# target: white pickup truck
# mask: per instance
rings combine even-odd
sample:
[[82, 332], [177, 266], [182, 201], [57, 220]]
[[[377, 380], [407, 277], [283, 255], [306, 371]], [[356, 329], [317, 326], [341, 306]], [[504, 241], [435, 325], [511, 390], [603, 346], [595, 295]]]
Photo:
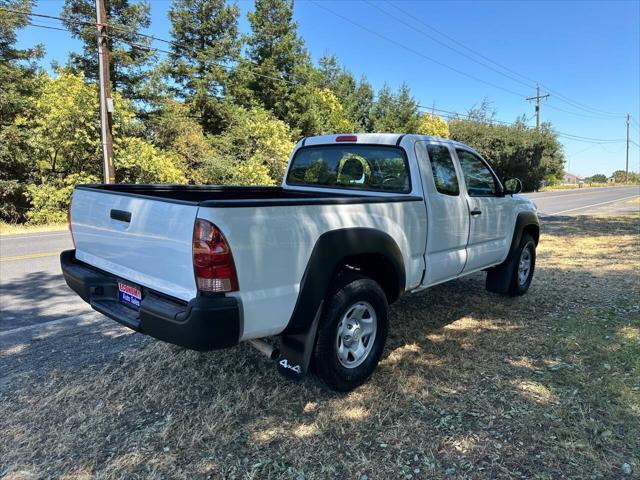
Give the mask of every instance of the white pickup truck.
[[389, 326], [387, 306], [403, 295], [482, 270], [487, 271], [486, 289], [499, 294], [520, 295], [528, 290], [534, 270], [539, 224], [534, 203], [517, 194], [522, 186], [516, 178], [501, 182], [486, 161], [474, 150], [457, 142], [418, 135], [362, 134], [317, 136], [301, 139], [294, 149], [281, 187], [242, 187], [138, 185], [80, 185], [73, 192], [69, 221], [76, 249], [61, 253], [62, 270], [67, 284], [99, 312], [135, 330], [167, 342], [198, 350], [221, 349], [247, 341], [277, 360], [279, 372], [294, 378], [303, 378], [310, 364], [330, 388], [344, 392], [361, 384], [372, 374], [383, 352]]

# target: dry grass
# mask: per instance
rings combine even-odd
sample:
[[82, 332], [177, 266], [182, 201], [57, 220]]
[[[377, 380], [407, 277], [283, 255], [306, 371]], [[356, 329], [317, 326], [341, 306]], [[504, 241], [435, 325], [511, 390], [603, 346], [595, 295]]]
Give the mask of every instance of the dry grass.
[[[582, 188], [601, 187], [620, 187], [624, 186], [639, 185], [636, 183], [631, 182], [627, 183], [603, 182], [605, 183], [593, 182], [591, 183], [584, 183]], [[541, 192], [545, 192], [561, 190], [573, 190], [581, 187], [577, 184], [562, 184], [560, 185], [548, 186], [540, 188], [538, 191]]]
[[392, 326], [385, 356], [370, 382], [347, 396], [326, 392], [313, 377], [302, 384], [291, 384], [278, 376], [273, 365], [244, 345], [224, 352], [200, 354], [150, 340], [126, 350], [117, 361], [102, 365], [63, 369], [50, 365], [47, 375], [32, 375], [4, 387], [0, 395], [0, 477], [13, 478], [289, 478], [293, 479], [500, 478], [630, 478], [640, 473], [640, 217], [547, 219], [539, 251], [537, 273], [528, 296], [510, 300], [486, 293], [481, 275], [437, 287], [398, 302], [392, 309]]
[[0, 235], [6, 236], [10, 235], [14, 235], [32, 233], [54, 232], [59, 231], [66, 231], [68, 227], [66, 223], [57, 223], [42, 225], [9, 224], [11, 223], [0, 222]]

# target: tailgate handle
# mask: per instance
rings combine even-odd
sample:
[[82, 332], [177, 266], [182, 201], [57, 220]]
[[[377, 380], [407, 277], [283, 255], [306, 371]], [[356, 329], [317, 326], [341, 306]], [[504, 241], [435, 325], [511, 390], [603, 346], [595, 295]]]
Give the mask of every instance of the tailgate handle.
[[121, 210], [113, 209], [110, 211], [110, 215], [111, 219], [112, 219], [128, 223], [131, 221], [131, 212]]

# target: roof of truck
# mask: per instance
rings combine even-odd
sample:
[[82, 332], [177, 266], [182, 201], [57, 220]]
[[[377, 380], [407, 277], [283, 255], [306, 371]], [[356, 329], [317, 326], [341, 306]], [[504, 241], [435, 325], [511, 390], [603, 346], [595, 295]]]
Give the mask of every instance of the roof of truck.
[[305, 137], [300, 140], [301, 146], [319, 145], [326, 144], [335, 144], [341, 136], [344, 143], [359, 143], [370, 144], [393, 145], [399, 145], [403, 138], [410, 137], [416, 140], [433, 140], [452, 143], [458, 145], [464, 144], [448, 139], [426, 135], [412, 134], [386, 133], [341, 133], [337, 134], [324, 135]]

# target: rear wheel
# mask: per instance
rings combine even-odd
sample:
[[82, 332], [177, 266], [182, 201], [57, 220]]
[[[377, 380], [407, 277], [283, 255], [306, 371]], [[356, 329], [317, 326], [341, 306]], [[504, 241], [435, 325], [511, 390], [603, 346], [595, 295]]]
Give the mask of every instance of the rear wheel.
[[352, 276], [328, 301], [319, 326], [314, 356], [317, 373], [330, 388], [337, 391], [349, 391], [364, 383], [376, 368], [384, 348], [388, 330], [387, 300], [384, 292], [376, 282], [368, 278]]

